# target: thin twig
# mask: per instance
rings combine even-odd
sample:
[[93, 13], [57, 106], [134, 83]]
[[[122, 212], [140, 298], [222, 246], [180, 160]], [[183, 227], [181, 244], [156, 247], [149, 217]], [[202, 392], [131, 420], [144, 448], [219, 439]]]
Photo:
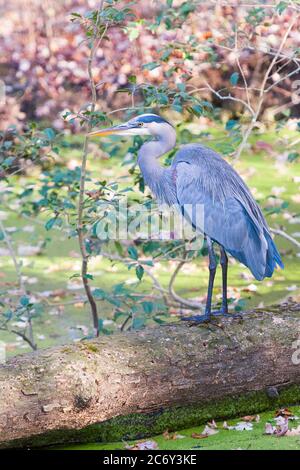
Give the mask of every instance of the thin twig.
[[25, 292], [25, 288], [21, 271], [19, 262], [18, 261], [11, 241], [10, 236], [9, 236], [3, 223], [0, 218], [0, 229], [3, 235], [3, 237], [8, 249], [15, 268], [15, 270], [17, 277], [20, 290], [24, 293]]
[[247, 102], [242, 99], [238, 98], [235, 97], [230, 94], [228, 95], [222, 95], [217, 91], [213, 88], [212, 88], [208, 82], [205, 82], [206, 87], [221, 100], [229, 100], [237, 102], [243, 104], [243, 106], [245, 106], [251, 114], [253, 117], [255, 114], [255, 112], [250, 104], [250, 107]]
[[300, 248], [300, 242], [298, 242], [295, 238], [288, 234], [284, 231], [279, 229], [270, 228], [270, 231], [276, 235], [278, 235], [288, 240], [298, 248]]
[[260, 88], [259, 97], [256, 109], [253, 115], [252, 114], [252, 119], [243, 136], [243, 138], [235, 154], [234, 161], [236, 161], [240, 156], [256, 123], [261, 111], [265, 96], [266, 91], [266, 84], [273, 68], [281, 54], [282, 50], [289, 35], [297, 19], [298, 18], [294, 18], [291, 22], [284, 35], [282, 39], [278, 49], [273, 58], [265, 74]]
[[173, 286], [176, 278], [181, 269], [187, 261], [188, 260], [183, 260], [178, 263], [178, 264], [171, 277], [169, 284], [169, 293], [172, 298], [181, 304], [189, 307], [195, 309], [201, 309], [202, 311], [203, 306], [201, 303], [182, 298], [176, 293]]
[[235, 45], [236, 61], [244, 83], [248, 106], [251, 107], [251, 106], [248, 83], [247, 82], [244, 71], [240, 63], [239, 57], [238, 54], [238, 33], [236, 30], [235, 37]]
[[[79, 196], [77, 230], [79, 243], [82, 259], [81, 276], [84, 287], [91, 309], [95, 337], [99, 335], [99, 321], [97, 307], [89, 282], [87, 275], [88, 275], [88, 261], [89, 257], [86, 249], [83, 223], [84, 205], [85, 186], [86, 176], [86, 167], [88, 152], [88, 145], [89, 139], [86, 134], [84, 141], [82, 159]], [[97, 17], [94, 30], [94, 36], [92, 41], [92, 45], [88, 62], [88, 73], [92, 97], [92, 101], [91, 112], [93, 113], [95, 110], [97, 99], [97, 92], [92, 69], [94, 55], [102, 40], [107, 29], [105, 28], [99, 39], [97, 41], [98, 29], [100, 22], [100, 15], [104, 4], [104, 0], [101, 0], [99, 6], [97, 13]], [[92, 127], [91, 121], [88, 125], [88, 131], [90, 131]]]

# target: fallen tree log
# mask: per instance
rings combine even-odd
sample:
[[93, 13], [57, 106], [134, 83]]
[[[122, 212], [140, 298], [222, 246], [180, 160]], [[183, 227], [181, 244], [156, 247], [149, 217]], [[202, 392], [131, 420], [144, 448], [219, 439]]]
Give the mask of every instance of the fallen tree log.
[[15, 357], [0, 367], [0, 448], [47, 445], [55, 443], [140, 437], [149, 434], [197, 424], [212, 418], [224, 418], [257, 412], [276, 406], [300, 402], [300, 304], [290, 303], [267, 309], [258, 309], [244, 314], [242, 319], [219, 319], [208, 325], [196, 325], [179, 323], [122, 334], [114, 335], [40, 351]]

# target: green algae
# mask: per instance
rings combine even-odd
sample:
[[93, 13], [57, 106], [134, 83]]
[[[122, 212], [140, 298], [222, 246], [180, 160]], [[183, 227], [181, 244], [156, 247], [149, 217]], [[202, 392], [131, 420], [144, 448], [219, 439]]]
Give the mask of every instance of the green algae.
[[226, 420], [243, 416], [260, 413], [280, 407], [300, 404], [300, 385], [278, 388], [278, 396], [274, 398], [269, 397], [267, 391], [252, 392], [242, 396], [227, 397], [222, 400], [199, 405], [192, 405], [161, 410], [147, 414], [133, 414], [126, 416], [119, 416], [104, 422], [91, 425], [79, 430], [68, 430], [68, 429], [52, 431], [42, 435], [34, 436], [29, 439], [10, 443], [9, 447], [43, 447], [55, 444], [87, 443], [94, 442], [105, 447], [105, 443], [147, 438], [161, 434], [166, 430], [175, 431], [182, 429], [193, 428], [212, 420]]
[[[197, 439], [192, 437], [192, 435], [201, 433], [204, 429], [204, 425], [188, 428], [177, 430], [178, 439], [168, 439], [162, 434], [148, 438], [156, 442], [159, 450], [261, 450], [300, 450], [300, 436], [284, 436], [280, 437], [264, 434], [266, 422], [272, 422], [275, 414], [274, 411], [261, 413], [259, 422], [253, 421], [253, 430], [247, 431], [240, 431], [223, 429], [223, 421], [217, 421], [218, 433], [203, 439]], [[118, 441], [104, 444], [95, 442], [84, 444], [68, 446], [64, 447], [65, 450], [111, 450], [124, 449], [126, 445], [132, 445], [137, 441], [130, 441], [126, 442]], [[299, 426], [300, 421], [289, 421], [289, 429]], [[295, 415], [300, 416], [300, 407], [292, 407], [291, 409]], [[239, 420], [236, 419], [228, 421], [228, 425], [235, 425]]]

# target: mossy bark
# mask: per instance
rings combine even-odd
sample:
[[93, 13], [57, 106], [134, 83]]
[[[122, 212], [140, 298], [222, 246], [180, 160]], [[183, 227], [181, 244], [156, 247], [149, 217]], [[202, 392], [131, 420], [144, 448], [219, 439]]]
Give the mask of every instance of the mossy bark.
[[41, 351], [16, 357], [0, 367], [0, 447], [36, 446], [56, 443], [95, 440], [101, 440], [139, 437], [169, 429], [195, 425], [212, 418], [224, 418], [261, 411], [277, 404], [300, 403], [300, 367], [298, 363], [297, 341], [300, 337], [300, 304], [291, 303], [268, 309], [260, 309], [244, 314], [242, 319], [221, 319], [209, 325], [172, 324], [158, 328], [111, 336]]

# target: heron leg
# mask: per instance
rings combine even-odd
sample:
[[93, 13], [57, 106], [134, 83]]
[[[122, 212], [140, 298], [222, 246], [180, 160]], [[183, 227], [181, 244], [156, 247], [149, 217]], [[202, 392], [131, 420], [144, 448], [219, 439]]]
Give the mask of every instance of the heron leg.
[[205, 311], [205, 315], [207, 315], [209, 320], [211, 315], [211, 310], [212, 298], [213, 288], [216, 271], [217, 266], [216, 257], [214, 252], [212, 240], [208, 237], [206, 237], [209, 257], [209, 278], [207, 296], [206, 306]]
[[213, 247], [213, 244], [210, 238], [206, 236], [207, 245], [209, 257], [209, 279], [207, 297], [205, 311], [204, 315], [196, 315], [188, 317], [183, 317], [182, 320], [185, 321], [192, 321], [198, 323], [209, 322], [211, 318], [211, 309], [212, 297], [213, 287], [215, 276], [217, 265], [216, 258]]
[[227, 288], [227, 283], [228, 263], [228, 258], [223, 246], [220, 246], [220, 254], [221, 254], [220, 258], [220, 262], [222, 270], [222, 305], [221, 310], [224, 315], [228, 315], [228, 309]]
[[222, 269], [222, 301], [221, 310], [216, 312], [212, 312], [213, 317], [214, 316], [227, 316], [231, 318], [242, 318], [241, 313], [233, 314], [229, 314], [228, 311], [227, 285], [228, 262], [228, 258], [223, 246], [220, 245], [220, 262]]

